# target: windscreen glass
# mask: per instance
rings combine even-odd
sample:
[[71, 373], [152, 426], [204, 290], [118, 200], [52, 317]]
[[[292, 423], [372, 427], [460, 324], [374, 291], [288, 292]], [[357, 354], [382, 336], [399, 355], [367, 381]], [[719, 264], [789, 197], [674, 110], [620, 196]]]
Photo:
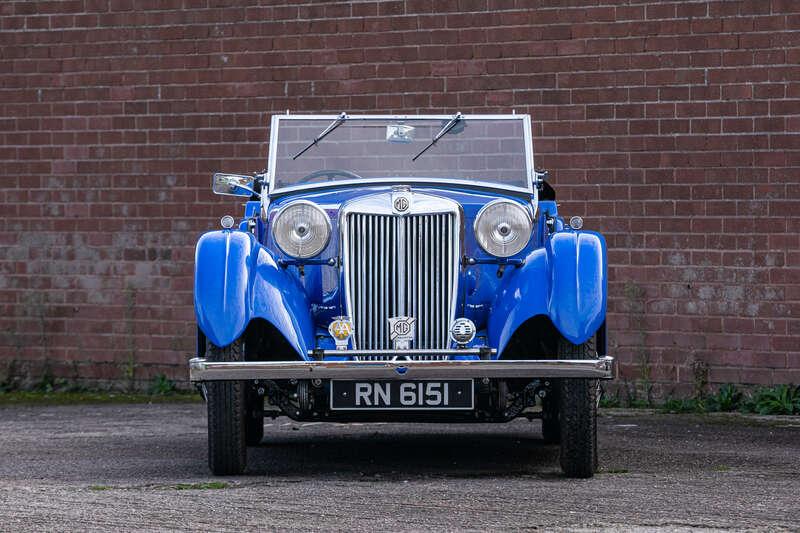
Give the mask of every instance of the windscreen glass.
[[[323, 119], [302, 119], [280, 120], [277, 135], [277, 148], [274, 166], [274, 185], [276, 189], [329, 182], [378, 179], [448, 179], [527, 189], [529, 185], [526, 164], [525, 128], [523, 119], [482, 119], [464, 118], [453, 124], [447, 119], [350, 119], [337, 121], [335, 116]], [[425, 150], [432, 140], [449, 126], [450, 130]], [[324, 134], [322, 138], [309, 147], [312, 141]]]

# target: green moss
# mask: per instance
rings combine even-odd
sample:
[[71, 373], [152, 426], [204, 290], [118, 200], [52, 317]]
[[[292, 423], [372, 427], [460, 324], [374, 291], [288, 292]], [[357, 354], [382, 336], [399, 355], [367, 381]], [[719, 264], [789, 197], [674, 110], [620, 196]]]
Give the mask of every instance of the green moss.
[[168, 394], [155, 394], [121, 393], [101, 391], [36, 391], [20, 391], [0, 392], [0, 406], [21, 405], [60, 405], [83, 404], [116, 404], [139, 403], [193, 403], [203, 401], [198, 393], [175, 392]]
[[226, 482], [214, 481], [216, 482], [183, 483], [174, 485], [165, 488], [177, 490], [216, 490], [229, 488], [231, 485]]
[[605, 468], [600, 470], [596, 473], [601, 474], [626, 474], [630, 473], [628, 469], [621, 468], [617, 469], [605, 469]]

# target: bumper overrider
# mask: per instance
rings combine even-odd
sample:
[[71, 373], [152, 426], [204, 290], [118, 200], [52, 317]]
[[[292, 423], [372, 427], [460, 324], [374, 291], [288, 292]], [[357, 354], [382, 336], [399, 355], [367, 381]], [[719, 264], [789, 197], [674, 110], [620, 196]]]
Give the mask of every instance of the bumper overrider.
[[614, 357], [605, 356], [597, 359], [569, 360], [545, 359], [521, 360], [418, 360], [352, 361], [258, 361], [224, 362], [209, 361], [203, 358], [194, 358], [189, 361], [189, 375], [192, 382], [238, 380], [332, 379], [379, 380], [395, 379], [402, 380], [425, 379], [490, 378], [567, 378], [614, 379]]

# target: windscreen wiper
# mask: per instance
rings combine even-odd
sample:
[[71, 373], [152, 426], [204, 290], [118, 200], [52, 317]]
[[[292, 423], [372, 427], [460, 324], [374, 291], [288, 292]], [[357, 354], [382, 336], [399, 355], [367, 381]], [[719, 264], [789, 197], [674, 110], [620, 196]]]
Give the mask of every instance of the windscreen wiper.
[[342, 112], [335, 120], [316, 137], [307, 145], [300, 151], [291, 158], [294, 160], [300, 156], [313, 146], [315, 145], [338, 127], [346, 121], [348, 117], [346, 113]]
[[434, 137], [426, 147], [424, 148], [411, 159], [414, 161], [418, 158], [436, 143], [439, 139], [445, 135], [457, 125], [463, 119], [462, 114], [458, 111], [451, 119]]

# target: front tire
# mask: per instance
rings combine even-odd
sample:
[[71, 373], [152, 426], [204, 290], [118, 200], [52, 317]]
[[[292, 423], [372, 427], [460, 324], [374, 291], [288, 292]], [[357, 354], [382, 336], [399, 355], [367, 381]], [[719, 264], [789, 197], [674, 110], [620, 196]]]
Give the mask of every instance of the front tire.
[[[559, 385], [559, 423], [561, 448], [560, 453], [560, 463], [565, 476], [573, 478], [588, 478], [593, 476], [597, 468], [597, 427], [596, 423], [597, 405], [597, 380], [577, 379], [562, 379]], [[559, 359], [593, 359], [597, 357], [593, 338], [580, 345], [574, 345], [562, 339], [559, 344]]]
[[[246, 467], [247, 426], [246, 383], [241, 381], [212, 381], [205, 384], [208, 415], [208, 453], [209, 467], [214, 475], [237, 475], [243, 473]], [[238, 361], [243, 359], [244, 351], [243, 341], [239, 339], [233, 343], [223, 348], [218, 347], [208, 342], [205, 356], [211, 361]]]

